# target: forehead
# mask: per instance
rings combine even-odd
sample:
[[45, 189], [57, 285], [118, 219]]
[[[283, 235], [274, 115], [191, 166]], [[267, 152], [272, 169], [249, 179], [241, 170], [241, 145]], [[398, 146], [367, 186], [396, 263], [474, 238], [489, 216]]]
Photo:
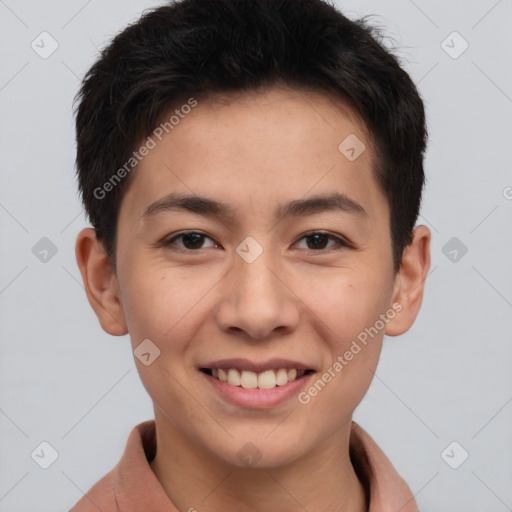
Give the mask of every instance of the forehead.
[[250, 202], [253, 211], [275, 210], [275, 204], [311, 195], [340, 192], [365, 205], [365, 210], [382, 209], [384, 198], [376, 183], [373, 172], [373, 149], [364, 125], [352, 109], [342, 102], [319, 93], [280, 87], [265, 90], [212, 95], [208, 98], [198, 99], [194, 109], [184, 109], [177, 122], [158, 139], [151, 135], [156, 144], [136, 167], [121, 207], [141, 216], [151, 203], [172, 192], [217, 198], [236, 206], [243, 206]]

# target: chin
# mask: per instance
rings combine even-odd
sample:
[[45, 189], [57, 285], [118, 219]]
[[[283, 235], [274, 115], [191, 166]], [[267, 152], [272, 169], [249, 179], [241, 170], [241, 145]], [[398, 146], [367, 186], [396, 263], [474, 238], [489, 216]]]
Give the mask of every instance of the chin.
[[[281, 442], [269, 441], [262, 437], [257, 439], [249, 435], [245, 437], [241, 436], [237, 436], [235, 442], [224, 451], [220, 452], [218, 444], [213, 451], [213, 452], [228, 465], [241, 469], [249, 469], [260, 470], [273, 469], [285, 466], [300, 458], [302, 454], [296, 450], [298, 446], [302, 447], [302, 444], [295, 442], [285, 445]], [[233, 444], [237, 446], [233, 452]]]

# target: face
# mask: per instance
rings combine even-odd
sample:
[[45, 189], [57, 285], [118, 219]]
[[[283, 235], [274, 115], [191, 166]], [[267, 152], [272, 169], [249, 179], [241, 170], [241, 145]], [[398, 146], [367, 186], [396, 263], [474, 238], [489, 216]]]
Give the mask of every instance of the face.
[[[397, 276], [393, 271], [388, 204], [373, 175], [370, 142], [356, 116], [346, 107], [320, 95], [278, 88], [265, 91], [218, 97], [199, 102], [149, 153], [137, 166], [119, 212], [116, 280], [123, 317], [136, 352], [142, 341], [147, 365], [135, 359], [143, 384], [154, 402], [157, 419], [229, 464], [241, 465], [240, 450], [247, 442], [254, 444], [268, 467], [284, 464], [320, 447], [335, 431], [350, 424], [352, 413], [369, 387], [380, 354], [384, 333], [394, 323]], [[348, 137], [351, 144], [339, 146]]]

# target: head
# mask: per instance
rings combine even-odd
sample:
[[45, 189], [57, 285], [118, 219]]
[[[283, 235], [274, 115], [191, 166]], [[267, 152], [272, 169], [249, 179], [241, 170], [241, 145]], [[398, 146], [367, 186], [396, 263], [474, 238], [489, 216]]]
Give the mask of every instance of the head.
[[[377, 365], [384, 334], [399, 335], [411, 327], [420, 307], [429, 260], [429, 229], [416, 225], [424, 182], [423, 157], [427, 138], [423, 104], [411, 79], [365, 21], [351, 21], [323, 0], [215, 0], [183, 0], [152, 10], [113, 39], [86, 76], [79, 94], [76, 120], [78, 182], [92, 227], [80, 232], [75, 250], [89, 300], [104, 330], [113, 335], [129, 334], [135, 354], [142, 341], [149, 365], [136, 358], [141, 378], [155, 405], [155, 414], [186, 438], [204, 447], [214, 456], [237, 465], [239, 448], [250, 440], [262, 450], [262, 464], [280, 465], [310, 451], [347, 422], [368, 388]], [[241, 359], [226, 365], [243, 367], [286, 358], [288, 362], [273, 361], [276, 368], [296, 363], [308, 370], [309, 387], [302, 389], [302, 398], [255, 408], [227, 400], [212, 387], [209, 376], [228, 359]], [[291, 419], [274, 429], [288, 412]], [[315, 391], [307, 392], [320, 379]]]

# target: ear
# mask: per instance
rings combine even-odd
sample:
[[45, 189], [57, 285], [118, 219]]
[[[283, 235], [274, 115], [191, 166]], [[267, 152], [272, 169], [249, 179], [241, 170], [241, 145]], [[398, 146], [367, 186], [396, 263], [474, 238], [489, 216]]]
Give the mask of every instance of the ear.
[[97, 241], [95, 229], [85, 228], [78, 235], [75, 248], [75, 254], [84, 284], [87, 297], [91, 306], [95, 312], [103, 329], [108, 333], [115, 336], [120, 336], [128, 333], [124, 310], [119, 297], [119, 290], [114, 270], [101, 242]]
[[[393, 303], [397, 304], [397, 313], [387, 324], [385, 334], [395, 336], [402, 334], [408, 330], [414, 322], [421, 306], [423, 296], [425, 280], [430, 266], [430, 251], [431, 231], [425, 226], [416, 226], [413, 231], [413, 242], [404, 249], [401, 265], [395, 279], [393, 298]], [[398, 309], [399, 304], [402, 309]]]

